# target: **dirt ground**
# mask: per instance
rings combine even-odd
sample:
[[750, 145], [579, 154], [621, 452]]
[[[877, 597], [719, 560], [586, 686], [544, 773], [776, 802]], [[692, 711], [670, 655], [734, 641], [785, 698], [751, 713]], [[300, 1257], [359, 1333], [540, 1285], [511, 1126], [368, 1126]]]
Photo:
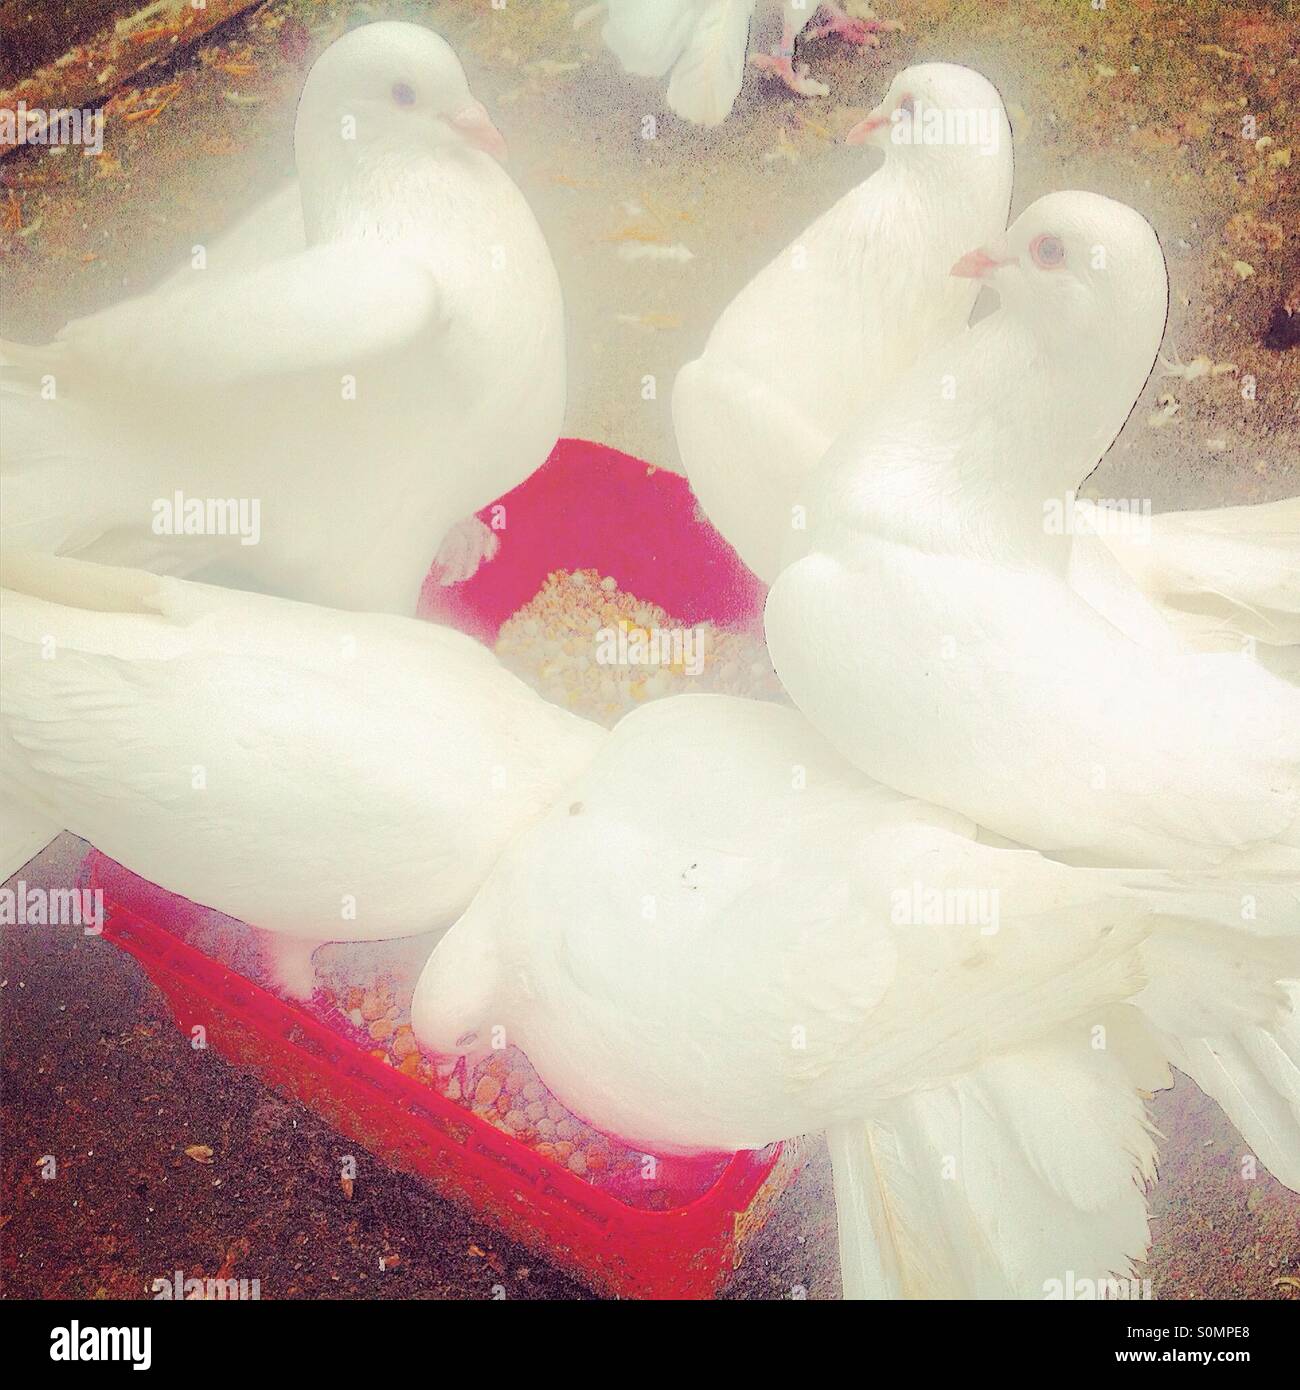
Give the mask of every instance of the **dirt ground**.
[[[1291, 3], [1049, 0], [879, 0], [879, 15], [905, 24], [872, 52], [821, 41], [804, 54], [833, 95], [801, 103], [751, 71], [731, 121], [714, 133], [689, 128], [665, 113], [657, 85], [625, 77], [599, 46], [598, 25], [575, 35], [566, 0], [366, 4], [283, 0], [256, 9], [113, 100], [101, 157], [26, 151], [0, 163], [0, 241], [4, 336], [37, 341], [69, 318], [144, 289], [239, 216], [290, 172], [294, 98], [313, 56], [348, 23], [391, 14], [426, 19], [455, 45], [511, 145], [511, 169], [534, 206], [554, 249], [569, 309], [571, 392], [567, 430], [675, 467], [666, 400], [674, 371], [697, 352], [714, 318], [750, 274], [872, 165], [837, 138], [909, 60], [941, 57], [979, 67], [1004, 93], [1016, 132], [1016, 210], [1053, 187], [1088, 187], [1131, 201], [1155, 223], [1169, 258], [1173, 302], [1165, 355], [1172, 364], [1204, 358], [1222, 370], [1156, 376], [1089, 489], [1097, 496], [1149, 496], [1157, 509], [1260, 500], [1294, 493], [1300, 472], [1300, 353], [1262, 345], [1270, 314], [1300, 281], [1300, 202], [1291, 151], [1300, 162], [1300, 22]], [[152, 1278], [173, 1271], [260, 1276], [265, 1297], [485, 1297], [500, 1282], [511, 1297], [583, 1297], [580, 1287], [402, 1175], [368, 1163], [349, 1203], [337, 1184], [340, 1137], [299, 1107], [180, 1041], [159, 995], [112, 945], [51, 929], [5, 930], [0, 987], [6, 1122], [0, 1223], [6, 1297], [144, 1296]], [[1242, 1143], [1212, 1104], [1185, 1081], [1153, 1103], [1164, 1141], [1148, 1275], [1156, 1297], [1300, 1298], [1300, 1202], [1265, 1175], [1248, 1184], [1237, 1176]], [[730, 1292], [740, 1298], [839, 1293], [827, 1168], [817, 1157], [778, 1209]], [[71, 884], [80, 846], [66, 836], [25, 872], [28, 883]], [[626, 259], [628, 246], [686, 247], [690, 259]], [[59, 1155], [60, 1180], [42, 1181], [38, 1162]], [[194, 1143], [214, 1149], [210, 1166], [184, 1156]], [[657, 138], [642, 139], [644, 115], [657, 115]], [[657, 400], [643, 399], [644, 376], [658, 380]]]

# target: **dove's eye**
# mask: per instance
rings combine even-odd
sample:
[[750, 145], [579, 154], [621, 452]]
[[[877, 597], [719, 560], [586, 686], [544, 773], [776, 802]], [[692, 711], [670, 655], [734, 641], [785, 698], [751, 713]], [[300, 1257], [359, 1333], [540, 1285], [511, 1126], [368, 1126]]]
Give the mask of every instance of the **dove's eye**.
[[406, 82], [395, 82], [391, 89], [392, 98], [395, 104], [402, 107], [414, 106], [416, 100], [416, 94], [413, 88]]
[[458, 1048], [466, 1048], [473, 1045], [477, 1040], [477, 1032], [472, 1030], [461, 1035], [456, 1041], [454, 1045]]
[[1066, 254], [1064, 245], [1059, 237], [1049, 234], [1039, 234], [1031, 243], [1029, 248], [1030, 254], [1035, 264], [1044, 269], [1055, 269], [1065, 264]]

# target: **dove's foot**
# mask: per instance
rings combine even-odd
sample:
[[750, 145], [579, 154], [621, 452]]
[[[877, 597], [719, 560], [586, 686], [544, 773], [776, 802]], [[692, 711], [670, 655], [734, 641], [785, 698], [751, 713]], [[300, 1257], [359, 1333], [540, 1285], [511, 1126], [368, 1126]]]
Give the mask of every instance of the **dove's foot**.
[[848, 43], [860, 46], [879, 47], [879, 34], [894, 31], [901, 27], [897, 22], [862, 18], [849, 15], [842, 5], [834, 3], [823, 3], [818, 11], [828, 17], [815, 23], [805, 31], [806, 38], [815, 39], [833, 35]]
[[473, 576], [482, 564], [494, 558], [500, 546], [500, 538], [492, 529], [476, 517], [471, 516], [453, 526], [444, 538], [433, 563], [433, 574], [439, 585], [448, 586], [463, 582]]
[[755, 54], [749, 59], [752, 64], [769, 75], [779, 78], [788, 89], [801, 96], [810, 97], [827, 96], [830, 87], [810, 77], [807, 63], [801, 63], [796, 67], [791, 57], [775, 53], [771, 54]]

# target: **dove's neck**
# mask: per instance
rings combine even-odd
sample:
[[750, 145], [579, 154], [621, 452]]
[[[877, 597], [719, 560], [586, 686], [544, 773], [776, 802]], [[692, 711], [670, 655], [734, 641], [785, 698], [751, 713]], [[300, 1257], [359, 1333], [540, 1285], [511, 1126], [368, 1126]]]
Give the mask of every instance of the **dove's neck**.
[[465, 176], [478, 177], [485, 167], [495, 168], [489, 157], [474, 151], [438, 153], [428, 150], [379, 146], [369, 148], [342, 164], [334, 151], [319, 159], [311, 151], [299, 153], [299, 166], [307, 240], [313, 244], [357, 237], [397, 242], [432, 226], [443, 228], [460, 217], [465, 205]]
[[826, 548], [865, 534], [935, 552], [996, 554], [1012, 562], [1063, 571], [1069, 561], [1070, 537], [1058, 523], [1082, 479], [1095, 467], [1129, 412], [1131, 393], [1120, 410], [1105, 406], [1124, 391], [1107, 379], [1102, 358], [1092, 363], [1082, 348], [1067, 360], [1029, 327], [1004, 312], [996, 312], [925, 357], [896, 396], [839, 440], [825, 459], [808, 522]]
[[[1001, 166], [963, 150], [957, 158], [952, 151], [926, 151], [920, 158], [910, 151], [888, 154], [884, 164], [849, 196], [865, 233], [892, 232], [891, 247], [900, 230], [914, 226], [916, 239], [908, 248], [911, 260], [928, 263], [936, 258], [944, 263], [944, 274], [957, 258], [1004, 224], [1011, 186]], [[906, 269], [905, 262], [893, 266], [895, 273]]]

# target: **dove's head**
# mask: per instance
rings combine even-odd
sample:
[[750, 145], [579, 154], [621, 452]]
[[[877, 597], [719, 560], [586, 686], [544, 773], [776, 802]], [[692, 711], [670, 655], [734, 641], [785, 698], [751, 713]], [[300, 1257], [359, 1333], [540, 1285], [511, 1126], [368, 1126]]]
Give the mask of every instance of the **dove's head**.
[[915, 167], [929, 167], [938, 172], [969, 161], [972, 154], [1010, 168], [1011, 133], [1000, 93], [986, 78], [971, 69], [947, 63], [923, 63], [906, 68], [895, 76], [882, 102], [846, 135], [846, 143], [872, 145], [885, 151], [887, 160], [902, 160]]
[[344, 167], [368, 152], [425, 148], [454, 157], [478, 150], [504, 159], [506, 145], [481, 102], [472, 97], [462, 66], [450, 46], [432, 30], [406, 22], [382, 21], [354, 28], [328, 47], [314, 63], [303, 89], [294, 137], [300, 167]]
[[[494, 936], [492, 911], [488, 907], [476, 912], [473, 904], [438, 944], [419, 978], [412, 1003], [412, 1027], [422, 1047], [437, 1058], [441, 1071], [448, 1071], [457, 1058], [466, 1057], [470, 1064], [492, 1050], [495, 1041], [505, 1038], [505, 1023], [498, 1008], [500, 960]], [[490, 884], [482, 891], [491, 892]]]
[[1122, 203], [1094, 193], [1067, 190], [1043, 196], [1023, 211], [1002, 237], [961, 257], [951, 274], [984, 282], [996, 289], [1004, 313], [1026, 325], [1051, 351], [1092, 367], [1095, 354], [1109, 372], [1136, 379], [1131, 404], [1152, 366], [1163, 334], [1167, 308], [1167, 270], [1155, 231], [1139, 213]]

